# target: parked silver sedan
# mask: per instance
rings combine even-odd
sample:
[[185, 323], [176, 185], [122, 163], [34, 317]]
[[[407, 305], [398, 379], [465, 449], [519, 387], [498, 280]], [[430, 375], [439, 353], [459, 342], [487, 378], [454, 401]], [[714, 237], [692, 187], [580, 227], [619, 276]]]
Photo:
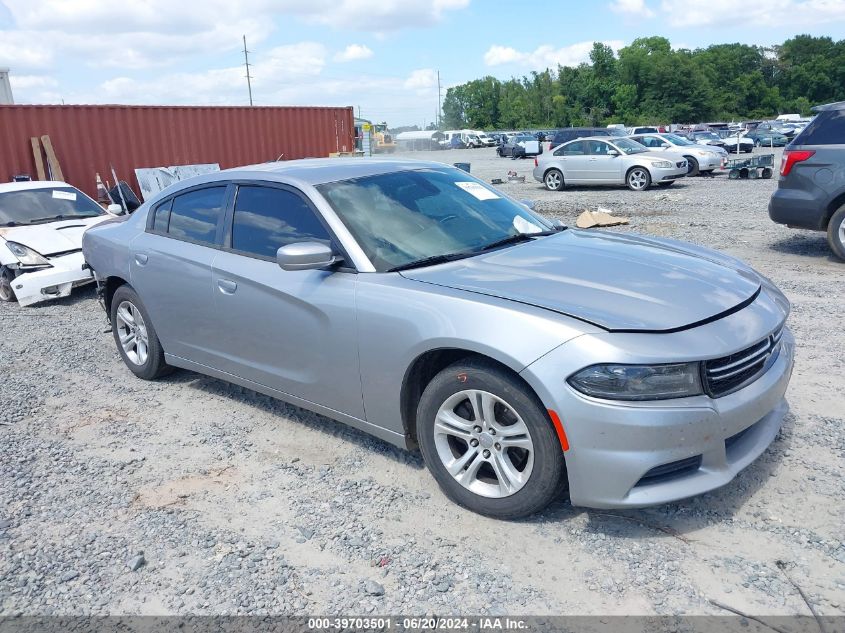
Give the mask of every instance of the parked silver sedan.
[[793, 366], [793, 338], [785, 324], [790, 304], [772, 283], [741, 262], [723, 254], [671, 240], [569, 229], [547, 220], [465, 172], [438, 163], [390, 159], [333, 159], [264, 164], [201, 176], [170, 187], [126, 218], [89, 228], [82, 241], [85, 259], [95, 272], [119, 354], [136, 377], [154, 379], [177, 367], [213, 376], [318, 412], [405, 448], [419, 447], [428, 468], [448, 498], [475, 511], [502, 519], [536, 513], [567, 489], [574, 506], [637, 507], [681, 499], [724, 485], [762, 453], [776, 436], [786, 410], [784, 396]]
[[684, 176], [687, 171], [687, 162], [683, 158], [651, 152], [644, 146], [627, 138], [589, 137], [578, 139], [562, 144], [549, 153], [545, 153], [535, 159], [534, 178], [545, 185], [547, 189], [558, 191], [569, 185], [626, 185], [632, 190], [643, 191], [655, 183], [664, 187], [673, 184], [675, 180]]

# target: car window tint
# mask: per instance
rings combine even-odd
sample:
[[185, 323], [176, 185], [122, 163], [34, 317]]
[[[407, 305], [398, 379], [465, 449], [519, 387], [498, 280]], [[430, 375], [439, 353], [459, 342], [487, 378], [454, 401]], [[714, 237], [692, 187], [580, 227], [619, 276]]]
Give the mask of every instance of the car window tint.
[[589, 141], [588, 144], [590, 154], [597, 155], [607, 155], [612, 148], [606, 143], [601, 141]]
[[193, 191], [177, 196], [173, 199], [167, 232], [174, 237], [212, 244], [215, 240], [217, 223], [223, 208], [226, 190], [226, 186], [217, 186]]
[[563, 154], [566, 156], [586, 155], [586, 147], [584, 142], [578, 141], [580, 142], [574, 142], [570, 144], [563, 148]]
[[845, 110], [822, 111], [793, 141], [792, 145], [820, 145], [845, 144]]
[[167, 232], [171, 205], [172, 200], [167, 200], [156, 207], [154, 214], [152, 229], [156, 231]]
[[269, 187], [255, 186], [243, 186], [239, 188], [235, 206], [232, 233], [232, 249], [256, 255], [274, 258], [279, 247], [295, 242], [310, 241], [330, 242], [329, 234], [314, 212], [302, 197], [291, 191]]

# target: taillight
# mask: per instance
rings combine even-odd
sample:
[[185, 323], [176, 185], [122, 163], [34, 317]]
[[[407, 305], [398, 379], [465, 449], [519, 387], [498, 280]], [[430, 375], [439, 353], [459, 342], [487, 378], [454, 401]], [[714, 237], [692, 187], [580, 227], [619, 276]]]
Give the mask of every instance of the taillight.
[[780, 174], [783, 177], [787, 176], [791, 171], [795, 164], [806, 160], [814, 155], [816, 151], [810, 150], [785, 150], [783, 154], [781, 163]]
[[534, 166], [537, 167], [538, 167], [538, 160], [536, 156], [535, 155], [534, 162]]

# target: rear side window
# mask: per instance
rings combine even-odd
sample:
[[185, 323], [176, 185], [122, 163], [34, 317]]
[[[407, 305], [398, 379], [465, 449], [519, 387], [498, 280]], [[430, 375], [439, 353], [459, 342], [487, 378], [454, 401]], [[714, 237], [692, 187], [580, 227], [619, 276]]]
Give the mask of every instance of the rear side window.
[[[219, 186], [192, 191], [175, 197], [172, 201], [167, 233], [176, 238], [211, 244], [215, 242], [217, 224], [223, 209], [225, 198], [226, 186]], [[158, 228], [158, 217], [155, 217], [155, 227]]]
[[792, 145], [822, 145], [845, 144], [845, 109], [820, 112], [815, 119], [793, 140]]
[[153, 230], [161, 232], [167, 232], [172, 201], [172, 198], [158, 205], [155, 210], [152, 227]]
[[579, 156], [587, 154], [586, 145], [584, 142], [580, 141], [578, 142], [570, 143], [563, 148], [562, 154], [565, 156]]
[[330, 239], [328, 232], [312, 209], [301, 196], [291, 191], [276, 188], [259, 186], [241, 186], [238, 191], [234, 212], [232, 232], [232, 248], [238, 251], [263, 257], [274, 258], [279, 247], [295, 242], [304, 241], [317, 241], [329, 243]]

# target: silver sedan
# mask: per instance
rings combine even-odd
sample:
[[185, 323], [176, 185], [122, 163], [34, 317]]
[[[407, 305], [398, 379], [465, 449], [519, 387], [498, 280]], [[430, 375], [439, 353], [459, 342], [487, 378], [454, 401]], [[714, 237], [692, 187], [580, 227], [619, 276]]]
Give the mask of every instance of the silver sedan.
[[640, 191], [648, 189], [653, 183], [664, 187], [672, 184], [687, 173], [687, 161], [681, 157], [652, 152], [639, 143], [626, 138], [589, 137], [576, 139], [558, 146], [550, 153], [544, 154], [535, 159], [534, 178], [545, 185], [547, 189], [558, 191], [569, 185], [627, 185], [631, 190]]
[[595, 507], [635, 507], [677, 500], [724, 485], [762, 453], [776, 436], [786, 410], [784, 396], [793, 366], [793, 338], [785, 324], [790, 305], [777, 288], [742, 262], [719, 253], [670, 240], [570, 229], [547, 220], [465, 172], [438, 163], [381, 159], [297, 160], [233, 169], [180, 182], [146, 203], [131, 216], [87, 229], [82, 250], [96, 277], [118, 352], [136, 377], [152, 380], [178, 367], [213, 376], [323, 414], [402, 447], [419, 448], [428, 468], [448, 498], [474, 511], [507, 520], [537, 512], [567, 490], [573, 505]]

